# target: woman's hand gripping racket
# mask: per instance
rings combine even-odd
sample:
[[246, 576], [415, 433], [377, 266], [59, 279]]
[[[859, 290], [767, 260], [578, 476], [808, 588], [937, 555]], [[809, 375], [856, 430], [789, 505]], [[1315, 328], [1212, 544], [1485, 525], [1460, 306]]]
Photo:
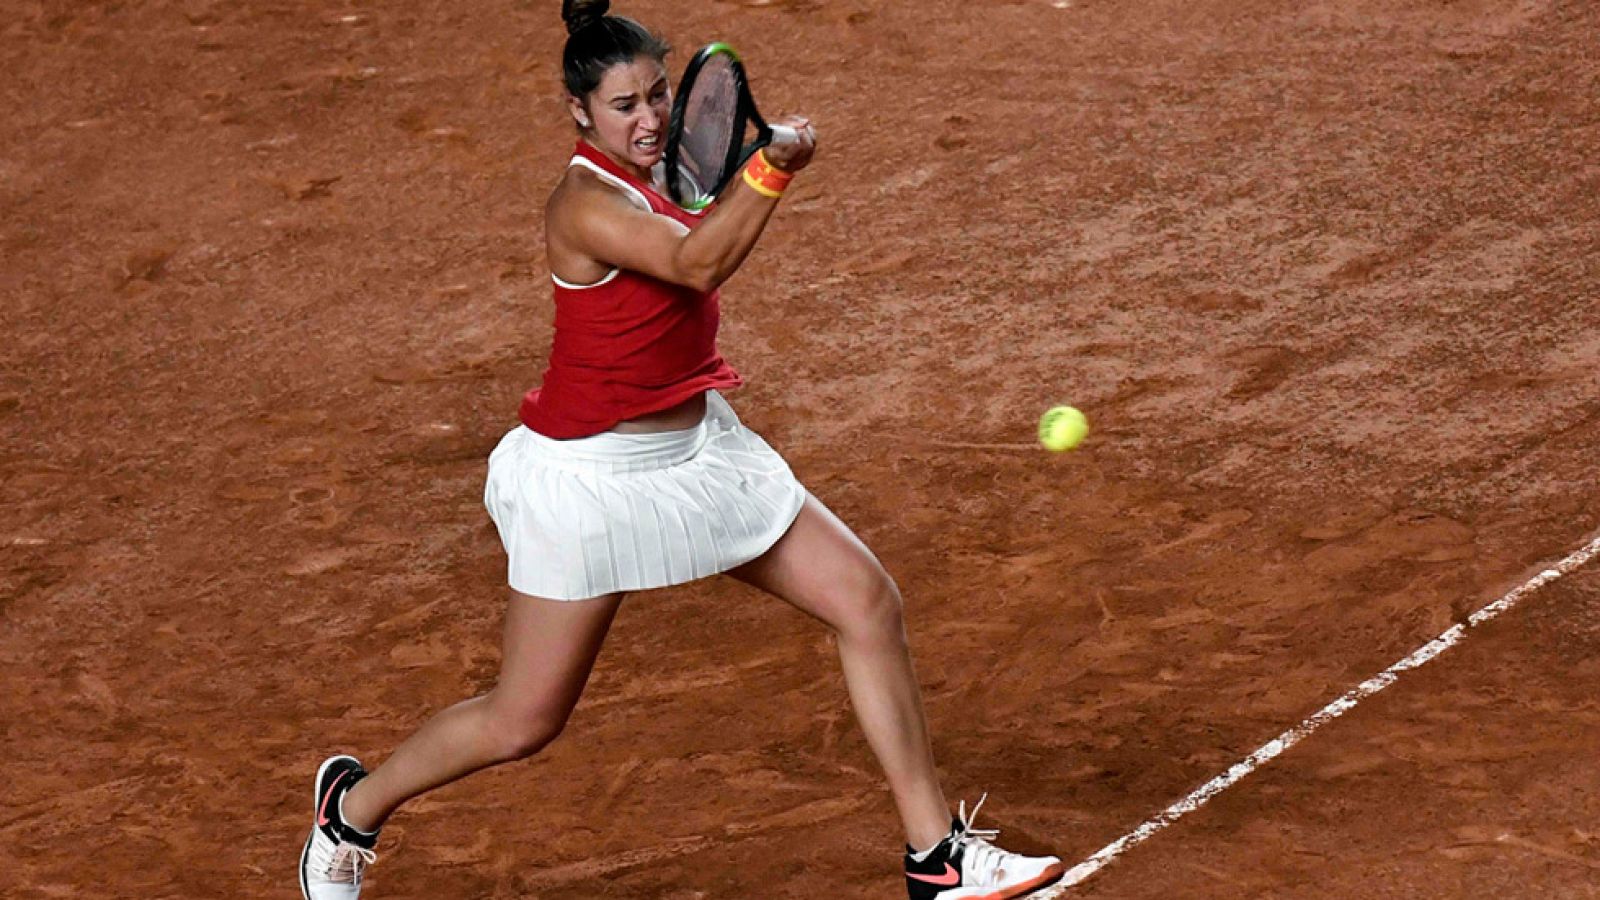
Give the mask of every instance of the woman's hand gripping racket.
[[770, 145], [769, 160], [780, 169], [795, 171], [808, 163], [816, 135], [807, 120], [794, 117], [770, 126], [758, 113], [741, 59], [729, 44], [718, 42], [703, 47], [690, 62], [681, 81], [673, 109], [664, 156], [667, 184], [674, 201], [684, 208], [696, 210], [710, 206], [755, 152]]

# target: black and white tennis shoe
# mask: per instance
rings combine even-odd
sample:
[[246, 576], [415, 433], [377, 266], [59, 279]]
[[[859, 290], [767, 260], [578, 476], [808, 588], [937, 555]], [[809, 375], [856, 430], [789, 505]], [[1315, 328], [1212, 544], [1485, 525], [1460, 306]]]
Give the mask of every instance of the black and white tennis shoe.
[[345, 793], [367, 773], [355, 758], [345, 755], [329, 757], [319, 768], [314, 785], [313, 807], [314, 820], [300, 859], [299, 879], [304, 900], [358, 900], [364, 868], [376, 860], [374, 849], [378, 834], [358, 832], [342, 820], [341, 805]]

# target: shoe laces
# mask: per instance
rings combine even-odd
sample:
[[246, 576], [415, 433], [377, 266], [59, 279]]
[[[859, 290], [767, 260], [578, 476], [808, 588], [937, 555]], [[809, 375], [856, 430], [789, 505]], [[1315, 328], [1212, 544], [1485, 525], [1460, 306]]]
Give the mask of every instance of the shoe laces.
[[963, 800], [960, 805], [959, 819], [961, 824], [959, 832], [955, 837], [955, 843], [965, 849], [963, 856], [963, 885], [980, 886], [991, 886], [1002, 882], [1004, 870], [1010, 860], [1021, 858], [1014, 854], [993, 846], [989, 841], [998, 837], [999, 831], [995, 829], [977, 829], [972, 826], [977, 814], [987, 797], [985, 792], [969, 814]]
[[310, 862], [312, 871], [318, 873], [324, 882], [360, 885], [363, 868], [376, 862], [376, 852], [347, 841], [334, 842], [319, 835], [320, 839], [313, 842]]

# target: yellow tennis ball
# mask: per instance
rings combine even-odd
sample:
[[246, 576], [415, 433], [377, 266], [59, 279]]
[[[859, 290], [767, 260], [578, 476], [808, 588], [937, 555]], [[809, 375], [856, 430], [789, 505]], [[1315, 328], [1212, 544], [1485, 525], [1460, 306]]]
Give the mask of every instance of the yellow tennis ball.
[[1052, 451], [1061, 451], [1070, 450], [1079, 445], [1089, 431], [1089, 424], [1085, 415], [1076, 408], [1069, 406], [1055, 406], [1044, 413], [1039, 424], [1039, 440], [1044, 447]]

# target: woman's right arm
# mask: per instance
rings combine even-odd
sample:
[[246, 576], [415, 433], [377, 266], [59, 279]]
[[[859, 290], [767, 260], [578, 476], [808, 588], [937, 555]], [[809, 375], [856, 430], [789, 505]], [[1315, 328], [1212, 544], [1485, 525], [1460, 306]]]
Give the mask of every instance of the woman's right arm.
[[[561, 216], [550, 224], [561, 230], [562, 244], [604, 266], [628, 269], [703, 292], [713, 290], [729, 278], [749, 254], [777, 205], [777, 198], [765, 196], [737, 177], [724, 192], [716, 207], [693, 231], [671, 219], [641, 210], [613, 189], [597, 189], [562, 205]], [[795, 121], [802, 136], [800, 143], [769, 146], [768, 159], [781, 170], [797, 171], [809, 162], [816, 146], [814, 131], [802, 120]]]

